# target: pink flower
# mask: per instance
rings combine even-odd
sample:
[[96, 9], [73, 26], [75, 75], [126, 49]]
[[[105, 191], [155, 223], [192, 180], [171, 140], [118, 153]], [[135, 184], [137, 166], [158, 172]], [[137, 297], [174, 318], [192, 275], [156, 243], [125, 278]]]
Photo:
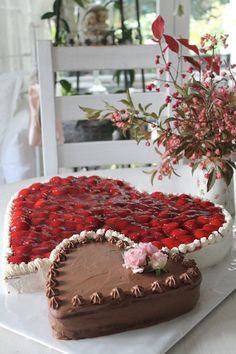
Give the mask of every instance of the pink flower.
[[159, 64], [160, 60], [160, 55], [156, 55], [155, 62], [155, 64]]
[[127, 268], [131, 268], [133, 271], [138, 272], [143, 272], [144, 268], [144, 267], [146, 264], [146, 256], [147, 258], [146, 252], [144, 252], [141, 248], [137, 247], [133, 247], [135, 248], [130, 248], [130, 249], [124, 252], [124, 262], [123, 266]]
[[139, 248], [145, 253], [146, 253], [147, 256], [150, 256], [155, 253], [159, 251], [159, 249], [150, 242], [148, 243], [139, 243]]
[[165, 66], [165, 70], [168, 71], [169, 71], [172, 63], [171, 62], [167, 62]]
[[166, 96], [166, 100], [165, 98], [166, 105], [167, 104], [171, 102], [171, 96]]
[[168, 258], [168, 256], [162, 252], [158, 250], [158, 251], [152, 254], [150, 258], [150, 262], [149, 263], [153, 269], [163, 269], [166, 265]]

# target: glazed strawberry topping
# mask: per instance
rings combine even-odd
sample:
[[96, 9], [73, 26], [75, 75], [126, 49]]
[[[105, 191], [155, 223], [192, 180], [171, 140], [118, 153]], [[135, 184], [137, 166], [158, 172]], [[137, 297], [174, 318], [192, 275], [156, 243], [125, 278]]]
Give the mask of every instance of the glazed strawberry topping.
[[145, 192], [141, 193], [126, 183], [119, 180], [106, 179], [96, 176], [86, 177], [82, 176], [77, 178], [70, 176], [66, 178], [54, 177], [47, 183], [36, 183], [20, 191], [13, 203], [10, 231], [10, 243], [13, 253], [9, 258], [9, 262], [15, 263], [28, 262], [38, 258], [49, 257], [51, 251], [64, 239], [84, 230], [96, 230], [100, 228], [117, 230], [135, 241], [150, 242], [160, 248], [164, 246], [170, 249], [184, 243], [190, 243], [197, 238], [207, 237], [224, 223], [224, 216], [219, 208], [212, 203], [184, 194], [178, 196], [170, 194], [166, 195], [160, 192], [149, 194]]

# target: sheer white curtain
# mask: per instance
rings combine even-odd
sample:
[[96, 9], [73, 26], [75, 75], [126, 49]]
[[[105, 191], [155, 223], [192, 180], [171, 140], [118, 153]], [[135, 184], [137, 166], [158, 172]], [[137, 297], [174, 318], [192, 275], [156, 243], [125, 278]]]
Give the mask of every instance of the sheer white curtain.
[[46, 21], [39, 20], [41, 16], [45, 11], [51, 11], [53, 0], [42, 0], [38, 1], [34, 0], [0, 0], [0, 34], [1, 32], [0, 41], [0, 72], [24, 70], [31, 70], [35, 63], [35, 39], [49, 38], [49, 33]]

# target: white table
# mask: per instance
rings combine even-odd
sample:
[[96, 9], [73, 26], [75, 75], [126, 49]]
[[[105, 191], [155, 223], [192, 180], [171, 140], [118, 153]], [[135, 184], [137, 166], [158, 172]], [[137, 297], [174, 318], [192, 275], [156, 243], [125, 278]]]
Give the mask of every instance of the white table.
[[[235, 333], [236, 325], [236, 292], [233, 292], [225, 301], [212, 312], [189, 333], [170, 350], [169, 349], [168, 354], [181, 354], [185, 353], [192, 354], [225, 354], [236, 354], [236, 337]], [[141, 189], [152, 190], [162, 190], [172, 192], [184, 192], [195, 193], [194, 184], [191, 179], [190, 171], [184, 171], [184, 184], [182, 179], [176, 178], [171, 184], [168, 180], [164, 182], [159, 182], [152, 187], [148, 176], [143, 174], [141, 170], [127, 169], [121, 170], [95, 171], [98, 175], [122, 178], [132, 183]], [[58, 351], [51, 349], [0, 327], [0, 353], [9, 354], [16, 354], [20, 353], [29, 354], [38, 354], [59, 353]], [[21, 188], [37, 181], [46, 179], [44, 178], [38, 178], [23, 181], [8, 185], [0, 186], [0, 231], [2, 236], [3, 230], [3, 217], [7, 202], [11, 196]], [[93, 172], [88, 172], [84, 174], [96, 174]], [[104, 354], [111, 354], [107, 353], [104, 350]]]

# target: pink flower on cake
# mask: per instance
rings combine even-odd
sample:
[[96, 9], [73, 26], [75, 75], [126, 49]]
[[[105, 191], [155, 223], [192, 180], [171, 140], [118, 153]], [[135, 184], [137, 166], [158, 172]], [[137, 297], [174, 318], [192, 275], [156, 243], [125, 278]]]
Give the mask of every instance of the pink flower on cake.
[[150, 242], [146, 243], [139, 243], [139, 248], [143, 250], [147, 256], [150, 256], [155, 253], [159, 251], [159, 249]]
[[126, 251], [125, 251], [123, 256], [124, 258], [124, 262], [123, 266], [128, 269], [132, 269], [133, 273], [141, 273], [145, 271], [154, 271], [159, 274], [161, 270], [163, 270], [166, 265], [168, 258], [168, 256], [156, 247], [150, 243], [139, 243], [134, 246]]
[[159, 270], [163, 269], [166, 265], [168, 258], [168, 256], [162, 252], [158, 250], [158, 251], [151, 255], [149, 263], [154, 270], [160, 269]]
[[143, 272], [144, 268], [144, 267], [146, 264], [146, 259], [147, 255], [145, 251], [138, 247], [134, 247], [136, 248], [131, 248], [124, 253], [124, 262], [123, 266], [127, 268], [131, 268], [132, 269], [134, 273], [139, 273]]

